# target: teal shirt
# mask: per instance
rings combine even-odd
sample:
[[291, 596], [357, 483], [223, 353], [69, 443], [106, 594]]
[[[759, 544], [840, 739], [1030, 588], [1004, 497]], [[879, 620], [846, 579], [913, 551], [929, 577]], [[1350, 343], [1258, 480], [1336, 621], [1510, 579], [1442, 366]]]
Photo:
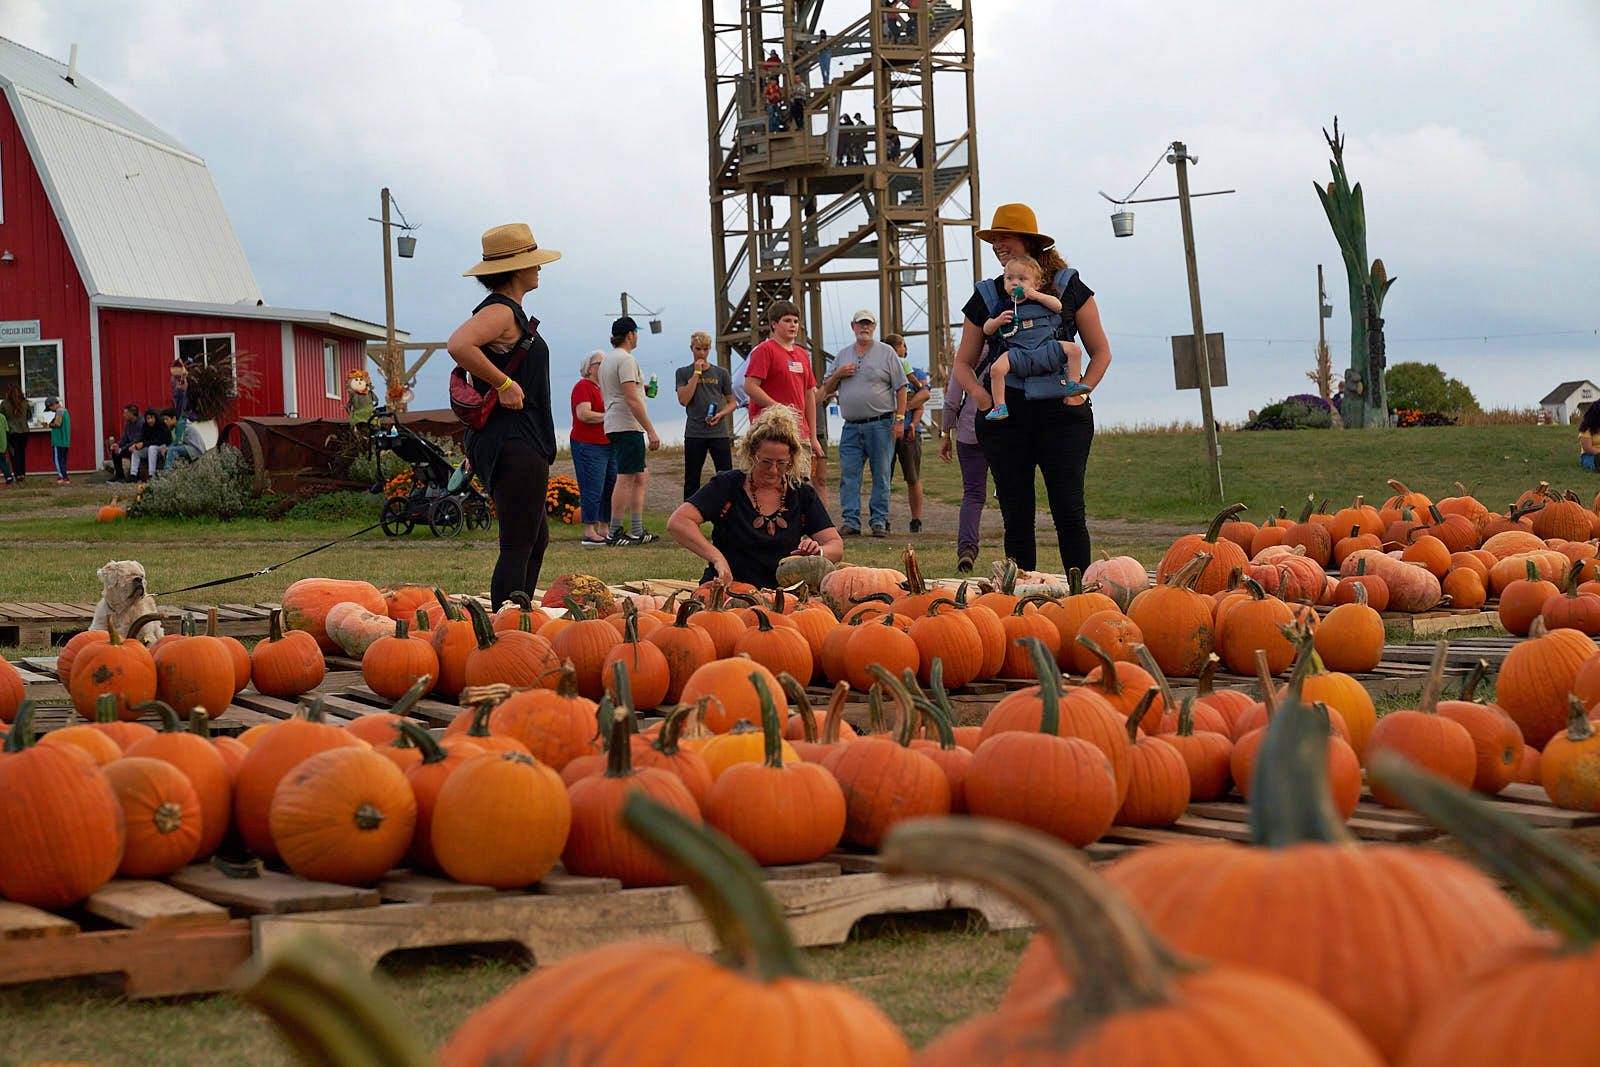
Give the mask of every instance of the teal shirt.
[[51, 431], [51, 442], [54, 447], [67, 447], [70, 443], [70, 416], [68, 410], [62, 405], [55, 413], [56, 422]]

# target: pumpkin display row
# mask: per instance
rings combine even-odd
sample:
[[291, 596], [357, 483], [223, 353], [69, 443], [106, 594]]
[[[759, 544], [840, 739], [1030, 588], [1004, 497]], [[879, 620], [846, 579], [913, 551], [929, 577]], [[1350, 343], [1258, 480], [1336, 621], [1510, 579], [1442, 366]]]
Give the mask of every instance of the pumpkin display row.
[[[1227, 1065], [1373, 1065], [1474, 1067], [1512, 1063], [1571, 1067], [1591, 1063], [1600, 1027], [1586, 1000], [1600, 974], [1600, 867], [1391, 753], [1378, 759], [1376, 779], [1448, 829], [1526, 899], [1560, 936], [1536, 929], [1492, 880], [1462, 861], [1422, 847], [1354, 843], [1331, 810], [1324, 768], [1329, 718], [1298, 692], [1298, 677], [1268, 728], [1254, 789], [1272, 802], [1251, 810], [1257, 848], [1224, 842], [1152, 844], [1092, 874], [1078, 852], [1037, 830], [988, 819], [918, 818], [891, 829], [882, 848], [886, 871], [976, 881], [1017, 902], [1039, 928], [998, 1007], [954, 1027], [915, 1055], [878, 1009], [847, 986], [813, 982], [760, 872], [729, 840], [636, 790], [620, 804], [621, 825], [693, 892], [723, 951], [710, 960], [663, 941], [613, 944], [537, 970], [477, 1010], [431, 1056], [362, 969], [313, 937], [291, 944], [259, 970], [242, 994], [277, 1023], [306, 1061], [342, 1066], [373, 1061], [405, 1067], [561, 1062], [967, 1065], [971, 1063], [1141, 1065], [1175, 1062]], [[683, 1010], [668, 1032], [647, 1019], [663, 993]], [[764, 1023], [729, 1028], [710, 1004]], [[1359, 894], [1364, 921], [1351, 922], [1350, 900]], [[1505, 1004], [1526, 1005], [1508, 1019]]]

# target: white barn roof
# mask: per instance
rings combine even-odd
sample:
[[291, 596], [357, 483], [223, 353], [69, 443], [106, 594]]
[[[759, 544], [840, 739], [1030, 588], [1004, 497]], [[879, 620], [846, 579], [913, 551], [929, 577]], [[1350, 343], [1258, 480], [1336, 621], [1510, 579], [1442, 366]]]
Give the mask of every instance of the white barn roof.
[[229, 304], [256, 304], [262, 296], [203, 159], [78, 73], [69, 84], [66, 65], [0, 37], [0, 81], [91, 296]]

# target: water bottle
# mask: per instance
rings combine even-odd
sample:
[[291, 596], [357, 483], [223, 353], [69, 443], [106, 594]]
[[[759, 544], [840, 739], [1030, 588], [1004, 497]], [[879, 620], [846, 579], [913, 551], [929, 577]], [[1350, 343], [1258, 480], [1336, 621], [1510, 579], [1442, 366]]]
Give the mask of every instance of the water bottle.
[[658, 393], [658, 384], [656, 375], [652, 374], [646, 386], [645, 393], [648, 398], [655, 398]]
[[717, 404], [713, 402], [708, 405], [706, 416], [708, 420], [716, 414], [717, 408]]

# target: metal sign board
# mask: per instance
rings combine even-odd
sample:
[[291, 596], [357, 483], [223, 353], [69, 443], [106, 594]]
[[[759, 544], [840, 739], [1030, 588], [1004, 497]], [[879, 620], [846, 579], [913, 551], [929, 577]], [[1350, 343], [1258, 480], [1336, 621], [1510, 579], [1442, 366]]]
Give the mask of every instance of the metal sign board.
[[[1171, 336], [1176, 389], [1199, 389], [1198, 370], [1193, 334]], [[1223, 333], [1208, 333], [1206, 335], [1206, 345], [1212, 388], [1228, 386], [1225, 359]]]
[[0, 321], [0, 343], [8, 344], [32, 342], [38, 342], [41, 336], [40, 325], [40, 320], [15, 320], [13, 321]]

